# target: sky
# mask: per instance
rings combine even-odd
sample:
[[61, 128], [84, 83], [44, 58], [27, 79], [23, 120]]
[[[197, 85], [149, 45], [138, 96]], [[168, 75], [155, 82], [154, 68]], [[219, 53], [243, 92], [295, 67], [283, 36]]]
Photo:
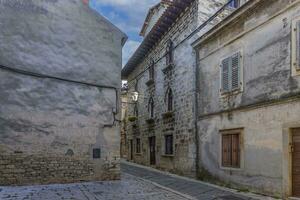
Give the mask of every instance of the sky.
[[129, 38], [123, 49], [123, 65], [125, 65], [130, 57], [141, 43], [142, 39], [139, 35], [141, 29], [149, 8], [159, 2], [159, 0], [90, 0], [90, 6], [108, 19], [125, 33], [126, 33]]

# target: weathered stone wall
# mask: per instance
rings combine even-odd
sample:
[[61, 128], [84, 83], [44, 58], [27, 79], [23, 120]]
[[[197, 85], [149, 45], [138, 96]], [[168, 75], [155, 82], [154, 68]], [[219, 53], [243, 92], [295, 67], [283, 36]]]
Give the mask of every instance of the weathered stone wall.
[[[138, 120], [132, 123], [128, 122], [128, 140], [133, 139], [134, 145], [134, 161], [145, 165], [149, 165], [149, 137], [156, 136], [156, 167], [176, 173], [194, 177], [196, 173], [195, 164], [196, 155], [193, 104], [194, 100], [195, 81], [195, 67], [196, 57], [190, 44], [194, 41], [195, 36], [181, 43], [185, 38], [226, 2], [222, 0], [214, 1], [195, 1], [191, 7], [179, 18], [175, 24], [156, 46], [135, 69], [128, 77], [129, 83], [129, 90], [134, 92], [136, 83], [140, 98], [138, 104]], [[180, 44], [174, 51], [174, 65], [172, 69], [162, 72], [166, 67], [166, 58], [162, 56], [165, 54], [167, 42], [170, 38], [173, 42], [175, 47]], [[172, 89], [174, 97], [174, 109], [173, 114], [169, 119], [162, 116], [166, 111], [165, 97], [168, 87]], [[173, 134], [174, 142], [174, 155], [170, 156], [164, 155], [164, 134]], [[156, 61], [155, 68], [155, 83], [149, 86], [145, 85], [149, 79], [148, 71], [137, 76], [149, 66], [152, 60]], [[145, 121], [149, 118], [148, 107], [148, 101], [152, 95], [155, 103], [155, 118], [154, 123], [149, 124]], [[142, 154], [135, 154], [135, 138], [141, 138], [142, 144]], [[129, 115], [134, 115], [134, 105], [129, 105]], [[208, 28], [202, 31], [208, 30]]]
[[[61, 0], [41, 0], [35, 1], [25, 0], [17, 1], [0, 1], [0, 65], [31, 72], [53, 76], [69, 80], [62, 80], [21, 74], [17, 72], [0, 69], [0, 157], [0, 185], [17, 184], [26, 184], [64, 182], [71, 182], [81, 180], [98, 180], [119, 178], [119, 153], [120, 129], [117, 123], [113, 124], [115, 118], [119, 119], [120, 109], [115, 90], [79, 83], [80, 82], [104, 85], [120, 88], [121, 76], [121, 51], [125, 36], [104, 18], [91, 9], [80, 0], [65, 1]], [[93, 148], [101, 148], [101, 159], [93, 159]], [[67, 81], [72, 80], [77, 82]]]
[[[275, 195], [287, 195], [290, 191], [289, 178], [289, 156], [288, 149], [289, 133], [285, 129], [300, 127], [299, 120], [299, 108], [300, 76], [291, 76], [291, 45], [292, 21], [295, 17], [299, 17], [300, 7], [299, 1], [262, 1], [255, 6], [255, 12], [246, 11], [206, 41], [200, 44], [200, 51], [199, 82], [200, 90], [199, 99], [200, 121], [198, 122], [201, 145], [200, 144], [201, 164], [205, 171], [226, 182], [240, 186], [259, 192]], [[243, 91], [223, 96], [220, 93], [220, 61], [238, 51], [242, 51]], [[227, 130], [241, 128], [243, 132], [241, 168], [237, 170], [221, 168], [221, 130]]]

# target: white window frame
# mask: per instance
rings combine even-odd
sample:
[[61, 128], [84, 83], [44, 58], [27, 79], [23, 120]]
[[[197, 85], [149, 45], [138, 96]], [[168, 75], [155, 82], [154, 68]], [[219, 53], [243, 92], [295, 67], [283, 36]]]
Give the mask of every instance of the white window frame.
[[[222, 97], [226, 96], [230, 94], [240, 93], [244, 91], [244, 61], [243, 50], [238, 50], [225, 56], [220, 60], [219, 67], [220, 71], [219, 76], [219, 82], [220, 80], [219, 87], [219, 91], [220, 97]], [[223, 70], [222, 68], [223, 62], [224, 60], [233, 56], [238, 53], [240, 53], [240, 75], [239, 73], [240, 79], [240, 83], [238, 88], [236, 89], [231, 90], [227, 91], [223, 91], [223, 82], [222, 84], [223, 74], [222, 75]]]
[[[293, 18], [292, 24], [292, 28], [291, 33], [292, 37], [291, 42], [291, 50], [292, 48], [291, 55], [291, 66], [292, 76], [299, 76], [300, 74], [300, 60], [299, 62], [300, 56], [300, 47], [299, 50], [297, 44], [298, 40], [300, 40], [299, 36], [300, 28], [298, 27], [298, 23], [300, 23], [300, 16], [294, 19]], [[299, 55], [299, 59], [298, 57]]]

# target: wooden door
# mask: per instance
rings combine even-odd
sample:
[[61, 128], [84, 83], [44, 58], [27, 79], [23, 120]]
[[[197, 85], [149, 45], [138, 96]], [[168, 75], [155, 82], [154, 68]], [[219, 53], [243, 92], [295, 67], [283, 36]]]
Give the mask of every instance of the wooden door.
[[150, 165], [155, 165], [156, 163], [156, 154], [155, 149], [156, 143], [156, 139], [155, 137], [151, 137], [149, 138], [149, 142], [150, 158]]
[[292, 189], [293, 197], [300, 197], [300, 128], [298, 129], [293, 129], [292, 134], [293, 145], [292, 156]]
[[130, 140], [130, 160], [133, 160], [133, 140]]

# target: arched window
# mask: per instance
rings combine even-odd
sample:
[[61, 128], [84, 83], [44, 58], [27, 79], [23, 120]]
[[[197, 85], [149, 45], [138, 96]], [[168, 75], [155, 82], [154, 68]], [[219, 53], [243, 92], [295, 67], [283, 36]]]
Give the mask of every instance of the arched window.
[[154, 61], [151, 61], [149, 68], [149, 80], [154, 80], [155, 73], [154, 68]]
[[231, 0], [231, 3], [230, 1], [229, 6], [233, 8], [236, 8], [240, 7], [240, 0]]
[[139, 106], [135, 105], [134, 110], [134, 116], [137, 117], [138, 117], [138, 107]]
[[134, 88], [135, 88], [135, 92], [138, 92], [138, 80], [136, 80]]
[[167, 66], [171, 64], [173, 64], [173, 44], [172, 40], [169, 40], [167, 45], [166, 52], [166, 64]]
[[173, 111], [173, 93], [171, 89], [172, 88], [169, 88], [166, 93], [166, 96], [165, 100], [167, 108], [167, 110], [168, 112]]
[[148, 106], [148, 110], [149, 116], [151, 119], [154, 118], [154, 101], [152, 97], [149, 99]]

